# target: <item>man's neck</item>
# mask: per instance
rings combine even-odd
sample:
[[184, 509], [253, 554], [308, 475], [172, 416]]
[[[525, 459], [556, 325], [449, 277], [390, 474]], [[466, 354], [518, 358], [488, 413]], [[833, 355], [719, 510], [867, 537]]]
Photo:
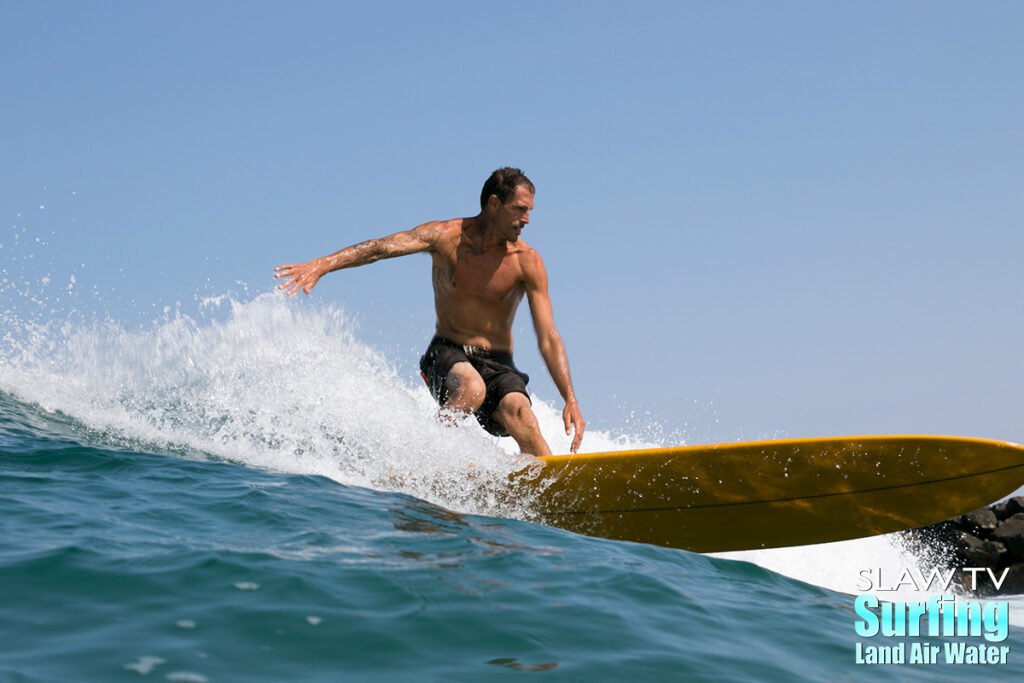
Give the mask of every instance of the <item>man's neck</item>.
[[481, 246], [485, 248], [489, 248], [495, 246], [504, 246], [508, 241], [498, 239], [495, 235], [495, 229], [488, 220], [484, 213], [480, 213], [473, 219], [469, 228], [471, 236], [480, 242]]

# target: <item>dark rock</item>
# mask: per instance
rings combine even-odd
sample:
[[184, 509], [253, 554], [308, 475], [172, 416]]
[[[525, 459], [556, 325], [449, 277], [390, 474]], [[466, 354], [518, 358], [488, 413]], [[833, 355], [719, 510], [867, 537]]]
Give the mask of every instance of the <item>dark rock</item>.
[[979, 509], [961, 516], [957, 521], [959, 525], [962, 529], [982, 538], [988, 537], [991, 531], [997, 528], [999, 520], [994, 512], [990, 509]]
[[1005, 520], [1019, 513], [1024, 512], [1024, 497], [1019, 496], [1007, 500], [992, 507], [992, 510], [1000, 521]]
[[999, 525], [991, 534], [991, 538], [1004, 544], [1011, 553], [1016, 557], [1018, 561], [1024, 560], [1024, 513], [1017, 513], [1003, 521]]
[[[983, 567], [994, 573], [997, 580], [1005, 575], [998, 591], [987, 580], [978, 582], [976, 594], [1024, 595], [1024, 496], [1019, 496], [996, 505], [977, 510], [954, 519], [906, 531], [901, 536], [908, 550], [936, 566], [953, 567]], [[973, 592], [968, 582], [964, 586], [959, 579], [960, 588]]]
[[976, 567], [998, 567], [1007, 555], [1007, 548], [1002, 542], [980, 539], [967, 532], [960, 531], [953, 545], [958, 558], [967, 566]]

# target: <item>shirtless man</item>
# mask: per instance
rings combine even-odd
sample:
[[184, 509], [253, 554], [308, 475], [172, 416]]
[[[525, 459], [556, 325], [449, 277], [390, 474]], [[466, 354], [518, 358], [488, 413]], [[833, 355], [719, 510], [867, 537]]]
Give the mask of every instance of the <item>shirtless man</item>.
[[564, 344], [554, 325], [546, 270], [539, 253], [519, 239], [534, 204], [534, 185], [519, 169], [503, 168], [492, 173], [482, 188], [480, 213], [474, 217], [429, 222], [404, 232], [354, 245], [306, 263], [276, 267], [275, 277], [286, 279], [278, 288], [292, 295], [301, 290], [308, 294], [325, 273], [414, 253], [429, 252], [433, 262], [432, 276], [436, 315], [436, 334], [419, 364], [434, 397], [445, 408], [473, 414], [486, 430], [498, 436], [511, 435], [525, 454], [544, 456], [552, 454], [540, 431], [526, 387], [529, 378], [514, 366], [512, 327], [516, 311], [525, 293], [528, 301], [542, 357], [565, 402], [563, 420], [567, 436], [574, 430], [571, 452], [577, 452], [586, 426], [574, 393]]

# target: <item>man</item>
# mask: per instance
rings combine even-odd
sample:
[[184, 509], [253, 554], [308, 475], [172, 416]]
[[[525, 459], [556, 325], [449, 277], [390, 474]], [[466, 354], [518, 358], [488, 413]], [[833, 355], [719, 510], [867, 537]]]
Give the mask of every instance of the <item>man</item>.
[[419, 364], [433, 396], [444, 408], [473, 414], [486, 430], [498, 436], [511, 435], [525, 454], [544, 456], [552, 454], [540, 431], [526, 387], [529, 378], [514, 366], [512, 327], [518, 305], [526, 294], [541, 354], [566, 404], [562, 416], [567, 436], [575, 429], [570, 450], [577, 453], [586, 426], [574, 393], [564, 344], [554, 325], [546, 269], [539, 254], [519, 238], [534, 205], [535, 186], [519, 169], [503, 168], [492, 173], [482, 188], [480, 213], [474, 217], [428, 222], [413, 229], [353, 245], [326, 257], [301, 264], [277, 266], [274, 277], [287, 279], [278, 287], [291, 295], [301, 290], [308, 294], [325, 273], [414, 253], [429, 252], [433, 262], [432, 276], [436, 315], [436, 334]]

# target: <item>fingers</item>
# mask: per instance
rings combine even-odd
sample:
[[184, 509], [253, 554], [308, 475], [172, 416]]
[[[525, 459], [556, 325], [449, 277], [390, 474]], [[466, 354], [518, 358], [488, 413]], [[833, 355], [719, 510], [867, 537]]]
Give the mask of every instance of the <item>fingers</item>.
[[[290, 264], [277, 266], [274, 271], [274, 279], [289, 278], [277, 286], [277, 290], [286, 290], [298, 281], [298, 277], [294, 272], [295, 266]], [[290, 296], [295, 292], [293, 291], [289, 291], [286, 293]], [[293, 286], [291, 290], [295, 290]]]
[[[277, 287], [278, 290], [286, 290], [286, 296], [292, 296], [297, 292], [301, 285], [300, 278], [296, 275], [291, 275], [288, 279]], [[286, 275], [278, 275], [274, 277], [286, 277]]]
[[302, 289], [308, 296], [316, 283], [318, 278], [313, 278], [309, 277], [302, 271], [300, 266], [288, 264], [276, 267], [274, 276], [276, 279], [287, 278], [286, 280], [277, 286], [277, 290], [286, 290], [286, 296], [292, 296]]
[[563, 412], [563, 419], [567, 437], [571, 432], [571, 427], [575, 429], [574, 437], [570, 447], [571, 453], [576, 453], [581, 443], [586, 423], [578, 409], [571, 405], [567, 405]]
[[582, 441], [585, 424], [581, 417], [577, 425], [576, 433], [570, 448], [572, 453], [576, 453]]

